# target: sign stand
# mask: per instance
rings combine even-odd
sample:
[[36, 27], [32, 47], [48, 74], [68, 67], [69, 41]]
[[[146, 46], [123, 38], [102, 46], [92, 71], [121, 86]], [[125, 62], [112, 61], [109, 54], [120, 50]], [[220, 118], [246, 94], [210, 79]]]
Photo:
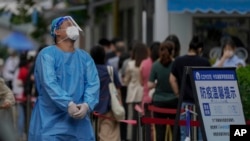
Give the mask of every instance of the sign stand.
[[[179, 138], [177, 137], [181, 135], [178, 135], [179, 125], [180, 118], [182, 106], [184, 94], [186, 83], [188, 76], [189, 78], [191, 77], [190, 74], [190, 67], [185, 67], [184, 69], [181, 86], [179, 98], [177, 111], [175, 121], [174, 128], [173, 137], [173, 141], [178, 141]], [[203, 137], [203, 141], [207, 141], [206, 137], [204, 136]], [[197, 105], [196, 102], [197, 103], [195, 99], [195, 104], [196, 105]], [[198, 108], [198, 106], [196, 106], [194, 107]], [[204, 134], [203, 132], [202, 135], [204, 135]], [[195, 110], [198, 111], [200, 110]]]
[[203, 141], [213, 140], [214, 141], [229, 140], [230, 134], [229, 129], [230, 125], [237, 124], [245, 124], [245, 120], [242, 108], [241, 100], [239, 92], [236, 73], [234, 68], [223, 68], [201, 67], [185, 67], [183, 75], [179, 98], [178, 107], [175, 121], [174, 132], [174, 136], [173, 141], [177, 141], [178, 137], [178, 130], [181, 111], [185, 90], [187, 79], [191, 78], [190, 79], [194, 96], [194, 103], [196, 110], [198, 114], [198, 119], [200, 123], [201, 130], [202, 136]]

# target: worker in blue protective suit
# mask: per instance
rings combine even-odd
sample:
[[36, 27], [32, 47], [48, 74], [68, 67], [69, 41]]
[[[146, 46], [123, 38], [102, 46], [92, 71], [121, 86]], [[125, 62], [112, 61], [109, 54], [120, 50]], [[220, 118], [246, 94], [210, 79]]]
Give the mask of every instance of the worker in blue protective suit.
[[80, 28], [70, 16], [63, 17], [60, 17], [53, 20], [51, 26], [51, 34], [55, 41], [55, 45], [52, 45], [45, 48], [39, 53], [36, 59], [34, 76], [35, 74], [35, 81], [38, 93], [39, 94], [32, 113], [30, 124], [28, 140], [31, 141], [95, 141], [95, 137], [90, 119], [89, 114], [92, 111], [99, 100], [99, 80], [97, 71], [94, 62], [88, 53], [80, 49], [74, 48], [74, 42], [78, 37]]

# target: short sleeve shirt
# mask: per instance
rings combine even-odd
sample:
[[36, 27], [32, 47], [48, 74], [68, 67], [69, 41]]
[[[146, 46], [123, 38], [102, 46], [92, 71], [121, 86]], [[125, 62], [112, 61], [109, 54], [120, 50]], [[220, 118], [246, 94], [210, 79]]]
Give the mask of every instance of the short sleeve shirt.
[[[210, 64], [208, 60], [199, 56], [195, 56], [186, 55], [176, 58], [174, 62], [173, 63], [171, 73], [176, 77], [179, 88], [179, 92], [181, 88], [181, 82], [183, 77], [183, 73], [186, 66], [210, 66]], [[194, 98], [192, 89], [191, 85], [191, 81], [189, 77], [187, 77], [185, 84], [184, 94], [183, 101], [188, 102], [194, 102]]]
[[164, 101], [164, 97], [169, 95], [169, 94], [173, 95], [173, 92], [171, 86], [169, 82], [169, 77], [171, 70], [172, 63], [171, 63], [167, 66], [162, 65], [159, 61], [156, 61], [153, 65], [151, 71], [149, 81], [151, 82], [155, 82], [157, 81], [156, 85], [155, 92], [153, 95], [153, 101]]

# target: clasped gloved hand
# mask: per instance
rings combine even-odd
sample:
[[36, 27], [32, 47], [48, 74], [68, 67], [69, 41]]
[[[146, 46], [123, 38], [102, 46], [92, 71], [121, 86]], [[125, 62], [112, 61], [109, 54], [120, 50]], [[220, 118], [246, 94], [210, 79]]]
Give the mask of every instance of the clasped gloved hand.
[[68, 113], [72, 118], [74, 114], [80, 111], [79, 110], [79, 109], [75, 103], [71, 101], [68, 105]]
[[79, 111], [73, 114], [73, 117], [77, 119], [83, 119], [86, 115], [89, 109], [89, 107], [87, 103], [81, 103], [83, 104], [78, 104], [77, 106], [79, 109]]

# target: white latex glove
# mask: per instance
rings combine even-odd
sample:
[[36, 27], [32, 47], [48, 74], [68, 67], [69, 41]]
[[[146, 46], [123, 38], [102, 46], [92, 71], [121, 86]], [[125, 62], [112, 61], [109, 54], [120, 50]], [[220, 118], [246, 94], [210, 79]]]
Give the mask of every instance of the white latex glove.
[[78, 104], [77, 106], [79, 109], [79, 111], [73, 114], [73, 117], [77, 119], [83, 119], [86, 115], [89, 109], [89, 107], [87, 103], [81, 103], [83, 104]]
[[68, 105], [68, 113], [72, 118], [74, 114], [78, 112], [79, 112], [79, 110], [77, 106], [74, 102], [71, 101]]

